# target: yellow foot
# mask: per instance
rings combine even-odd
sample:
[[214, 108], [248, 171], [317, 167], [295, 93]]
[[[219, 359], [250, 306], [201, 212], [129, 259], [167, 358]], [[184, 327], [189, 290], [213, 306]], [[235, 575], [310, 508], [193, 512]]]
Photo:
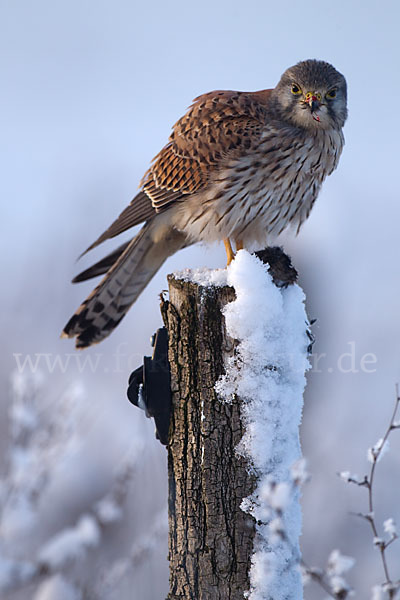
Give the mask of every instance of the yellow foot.
[[242, 250], [244, 248], [243, 241], [244, 240], [239, 239], [237, 240], [235, 240], [236, 247], [236, 251]]
[[227, 266], [231, 263], [234, 258], [234, 254], [229, 238], [225, 238], [224, 241], [225, 248], [227, 256]]

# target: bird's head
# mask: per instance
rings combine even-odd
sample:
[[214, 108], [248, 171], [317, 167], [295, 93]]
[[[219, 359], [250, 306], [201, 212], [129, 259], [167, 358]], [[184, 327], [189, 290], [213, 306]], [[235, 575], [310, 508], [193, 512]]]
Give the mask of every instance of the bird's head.
[[327, 129], [341, 129], [347, 117], [347, 87], [345, 78], [333, 66], [326, 62], [315, 60], [306, 60], [295, 65], [285, 71], [273, 92], [276, 104], [281, 117], [297, 127], [310, 130]]

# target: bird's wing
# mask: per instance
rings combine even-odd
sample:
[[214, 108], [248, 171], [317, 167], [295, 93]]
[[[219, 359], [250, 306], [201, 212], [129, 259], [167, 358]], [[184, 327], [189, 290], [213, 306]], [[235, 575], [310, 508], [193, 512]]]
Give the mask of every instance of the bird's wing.
[[103, 274], [107, 272], [111, 267], [119, 258], [131, 241], [129, 240], [114, 250], [109, 254], [99, 261], [90, 267], [86, 269], [80, 273], [72, 279], [72, 283], [78, 283], [98, 276]]
[[115, 221], [111, 224], [109, 228], [100, 235], [82, 254], [82, 256], [106, 240], [114, 237], [130, 228], [147, 220], [153, 216], [155, 212], [151, 201], [147, 194], [142, 191], [140, 191], [133, 199], [129, 205], [124, 209]]
[[153, 160], [152, 165], [142, 180], [143, 190], [151, 199], [154, 209], [159, 212], [178, 200], [183, 200], [185, 196], [199, 191], [207, 185], [213, 172], [217, 171], [226, 160], [249, 149], [253, 140], [260, 135], [266, 122], [266, 108], [271, 90], [256, 92], [216, 91], [197, 97], [186, 114], [175, 124], [169, 142]]
[[142, 189], [113, 223], [83, 254], [94, 248], [104, 241], [113, 237], [133, 226], [146, 221], [175, 202], [204, 188], [207, 184], [211, 174], [223, 164], [224, 160], [249, 149], [253, 139], [260, 135], [266, 120], [266, 108], [271, 90], [264, 90], [259, 92], [216, 91], [205, 94], [196, 98], [185, 115], [175, 124], [168, 143], [153, 160], [141, 183]]

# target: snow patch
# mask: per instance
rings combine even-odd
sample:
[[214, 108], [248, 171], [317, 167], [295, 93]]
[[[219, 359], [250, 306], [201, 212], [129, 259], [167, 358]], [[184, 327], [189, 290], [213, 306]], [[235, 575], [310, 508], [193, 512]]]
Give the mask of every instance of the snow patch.
[[331, 552], [328, 561], [327, 571], [328, 575], [342, 575], [348, 571], [353, 567], [355, 563], [355, 558], [343, 555], [336, 549]]
[[117, 503], [115, 499], [106, 496], [95, 505], [95, 512], [98, 519], [102, 525], [109, 524], [121, 520], [123, 516], [123, 512], [121, 506]]
[[87, 549], [98, 545], [101, 536], [97, 521], [90, 515], [83, 515], [79, 520], [75, 527], [65, 529], [49, 540], [42, 548], [39, 554], [39, 561], [52, 569], [56, 569], [65, 566], [69, 561], [78, 559], [82, 557], [86, 554]]
[[227, 269], [210, 269], [205, 267], [194, 269], [186, 269], [174, 273], [174, 277], [183, 281], [192, 282], [205, 287], [215, 286], [216, 287], [223, 287], [228, 285], [227, 278]]
[[327, 573], [329, 584], [331, 589], [337, 598], [346, 598], [349, 596], [353, 596], [354, 594], [343, 576], [348, 571], [353, 568], [355, 562], [354, 558], [342, 554], [339, 550], [335, 549], [331, 553], [328, 560]]
[[81, 600], [82, 596], [81, 592], [64, 578], [60, 575], [56, 575], [49, 578], [40, 585], [34, 596], [33, 600]]
[[397, 537], [397, 531], [395, 522], [393, 518], [388, 518], [388, 519], [384, 521], [383, 525], [384, 527], [384, 531], [390, 535], [393, 538]]
[[382, 586], [383, 585], [374, 585], [372, 589], [372, 599], [370, 600], [384, 600], [385, 598], [385, 592]]
[[381, 438], [374, 446], [368, 449], [367, 454], [367, 458], [370, 463], [379, 462], [389, 449], [389, 441]]
[[285, 289], [275, 287], [267, 266], [256, 257], [242, 249], [227, 270], [227, 284], [235, 287], [236, 299], [224, 308], [227, 332], [233, 338], [239, 341], [234, 358], [230, 358], [226, 367], [226, 374], [216, 383], [216, 389], [223, 401], [231, 401], [234, 395], [241, 397], [245, 433], [237, 449], [238, 453], [246, 458], [257, 474], [258, 486], [254, 493], [243, 501], [242, 508], [257, 520], [257, 533], [250, 575], [251, 588], [246, 596], [251, 600], [264, 600], [271, 597], [275, 600], [301, 599], [303, 595], [301, 575], [298, 565], [300, 556], [299, 541], [301, 530], [301, 512], [299, 502], [299, 483], [306, 477], [304, 464], [301, 460], [299, 429], [302, 413], [305, 372], [309, 367], [307, 356], [308, 339], [306, 333], [308, 322], [304, 304], [304, 293], [298, 285], [291, 285]]

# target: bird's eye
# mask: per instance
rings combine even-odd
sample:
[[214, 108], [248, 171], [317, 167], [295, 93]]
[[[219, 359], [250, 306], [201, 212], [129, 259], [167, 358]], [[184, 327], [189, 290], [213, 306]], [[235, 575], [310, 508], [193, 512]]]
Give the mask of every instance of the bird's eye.
[[300, 88], [297, 84], [292, 84], [291, 89], [292, 94], [297, 95], [302, 93], [301, 89]]
[[333, 99], [335, 98], [337, 94], [337, 90], [335, 89], [333, 89], [328, 92], [327, 91], [326, 98], [329, 99]]

